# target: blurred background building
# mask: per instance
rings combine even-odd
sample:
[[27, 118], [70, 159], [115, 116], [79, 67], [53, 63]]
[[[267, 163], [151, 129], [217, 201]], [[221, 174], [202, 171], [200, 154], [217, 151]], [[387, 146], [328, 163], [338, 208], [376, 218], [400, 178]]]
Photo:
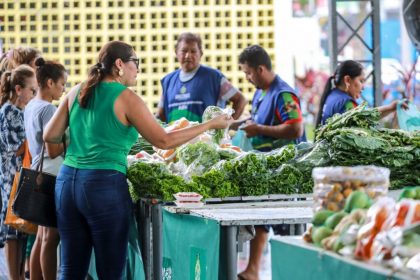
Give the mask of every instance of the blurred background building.
[[[306, 123], [311, 123], [317, 111], [317, 104], [326, 79], [330, 75], [328, 43], [328, 0], [175, 0], [157, 1], [127, 0], [95, 0], [89, 1], [67, 0], [0, 0], [0, 51], [4, 52], [11, 48], [24, 45], [38, 48], [46, 58], [61, 61], [69, 71], [68, 86], [72, 86], [86, 78], [88, 68], [96, 63], [96, 59], [101, 46], [111, 40], [122, 40], [130, 43], [134, 46], [141, 61], [136, 92], [144, 98], [151, 110], [155, 112], [161, 93], [160, 78], [178, 67], [174, 51], [177, 35], [187, 30], [201, 34], [204, 48], [203, 63], [219, 69], [251, 100], [254, 87], [246, 81], [238, 66], [238, 55], [248, 45], [259, 44], [266, 48], [273, 59], [275, 71], [291, 84], [298, 88], [302, 98]], [[414, 67], [418, 56], [406, 33], [402, 17], [402, 1], [380, 0], [381, 22], [380, 26], [383, 96], [384, 103], [406, 96], [420, 104], [420, 66]], [[369, 1], [350, 1], [337, 1], [337, 9], [348, 22], [357, 25], [363, 16], [370, 12]], [[363, 60], [366, 56], [359, 38], [354, 37], [339, 55], [339, 60], [350, 59]], [[347, 25], [338, 21], [338, 42], [344, 42], [351, 33]], [[368, 41], [372, 34], [368, 26], [373, 23], [367, 21], [359, 31], [360, 37]], [[363, 97], [368, 102], [373, 103], [372, 91], [369, 79]]]
[[237, 59], [242, 49], [257, 42], [267, 49], [271, 56], [275, 58], [274, 45], [274, 17], [273, 0], [244, 0], [240, 1], [224, 0], [173, 0], [169, 1], [109, 0], [83, 1], [75, 0], [2, 0], [0, 4], [0, 14], [2, 49], [6, 52], [9, 48], [24, 45], [34, 47], [40, 50], [46, 58], [57, 60], [64, 64], [69, 71], [69, 86], [72, 86], [86, 78], [88, 68], [96, 63], [98, 53], [102, 45], [111, 40], [122, 40], [132, 44], [141, 60], [137, 86], [135, 90], [145, 99], [150, 109], [155, 110], [161, 94], [160, 79], [166, 74], [176, 69], [178, 65], [175, 55], [175, 45], [178, 34], [187, 31], [197, 32], [202, 36], [204, 54], [202, 58], [203, 63], [221, 70], [233, 84], [240, 88], [250, 99], [254, 90], [251, 84], [244, 80], [244, 75], [239, 70]]

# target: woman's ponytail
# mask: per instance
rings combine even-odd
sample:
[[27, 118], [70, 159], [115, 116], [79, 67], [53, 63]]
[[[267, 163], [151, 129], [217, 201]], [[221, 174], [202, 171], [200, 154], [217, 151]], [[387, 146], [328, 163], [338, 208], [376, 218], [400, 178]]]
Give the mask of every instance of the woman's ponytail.
[[329, 77], [324, 88], [323, 94], [321, 96], [321, 100], [320, 98], [318, 112], [315, 124], [316, 129], [320, 124], [322, 120], [323, 108], [326, 100], [332, 89], [335, 85], [335, 73], [334, 75]]

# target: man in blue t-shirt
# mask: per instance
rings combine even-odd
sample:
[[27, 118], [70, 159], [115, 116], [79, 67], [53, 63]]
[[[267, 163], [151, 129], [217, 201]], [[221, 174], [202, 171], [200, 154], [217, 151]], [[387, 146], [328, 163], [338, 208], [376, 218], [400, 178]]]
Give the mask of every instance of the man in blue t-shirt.
[[[251, 119], [242, 128], [250, 139], [254, 149], [265, 152], [282, 146], [289, 143], [298, 143], [306, 140], [304, 132], [303, 121], [299, 97], [292, 88], [277, 75], [273, 72], [269, 55], [263, 48], [257, 45], [247, 47], [240, 55], [239, 60], [241, 70], [245, 73], [247, 80], [253, 84], [257, 89], [252, 100]], [[243, 272], [238, 275], [238, 279], [258, 279], [261, 258], [268, 236], [269, 226], [256, 226], [256, 236], [251, 241], [249, 262], [247, 268]], [[281, 233], [287, 230], [275, 226], [273, 231]]]
[[234, 110], [233, 118], [237, 119], [242, 113], [247, 101], [240, 91], [232, 85], [220, 71], [200, 64], [200, 61], [203, 54], [202, 47], [202, 42], [199, 35], [191, 33], [182, 33], [179, 37], [176, 46], [176, 53], [177, 59], [180, 64], [180, 69], [174, 71], [165, 76], [161, 81], [163, 93], [158, 110], [158, 117], [163, 121], [170, 123], [184, 117], [191, 121], [196, 121], [201, 122], [202, 115], [206, 107], [213, 105], [224, 107], [227, 102], [232, 102], [232, 106]]

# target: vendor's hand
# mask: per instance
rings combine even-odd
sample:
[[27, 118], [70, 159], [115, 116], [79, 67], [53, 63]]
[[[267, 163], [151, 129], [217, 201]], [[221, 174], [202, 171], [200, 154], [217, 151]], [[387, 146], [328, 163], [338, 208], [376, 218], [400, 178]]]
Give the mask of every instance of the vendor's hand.
[[405, 110], [407, 110], [409, 108], [408, 101], [407, 99], [402, 99], [404, 100], [395, 100], [391, 102], [389, 106], [390, 106], [390, 110], [395, 111], [397, 107], [398, 104], [401, 104], [401, 107]]
[[209, 121], [210, 125], [211, 125], [211, 129], [223, 129], [229, 127], [232, 123], [233, 122], [233, 118], [230, 116], [226, 114], [223, 114], [216, 117], [215, 117]]
[[259, 125], [256, 123], [250, 120], [243, 125], [239, 128], [245, 131], [248, 138], [256, 136], [259, 134], [258, 131]]

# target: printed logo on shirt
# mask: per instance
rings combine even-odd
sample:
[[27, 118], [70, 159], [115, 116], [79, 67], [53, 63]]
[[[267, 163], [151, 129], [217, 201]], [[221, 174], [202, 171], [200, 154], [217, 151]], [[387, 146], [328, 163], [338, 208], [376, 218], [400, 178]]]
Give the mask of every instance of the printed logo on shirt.
[[191, 94], [187, 92], [187, 90], [185, 86], [182, 86], [180, 90], [180, 93], [176, 94], [175, 96], [175, 100], [179, 101], [184, 100], [190, 99], [191, 98]]

